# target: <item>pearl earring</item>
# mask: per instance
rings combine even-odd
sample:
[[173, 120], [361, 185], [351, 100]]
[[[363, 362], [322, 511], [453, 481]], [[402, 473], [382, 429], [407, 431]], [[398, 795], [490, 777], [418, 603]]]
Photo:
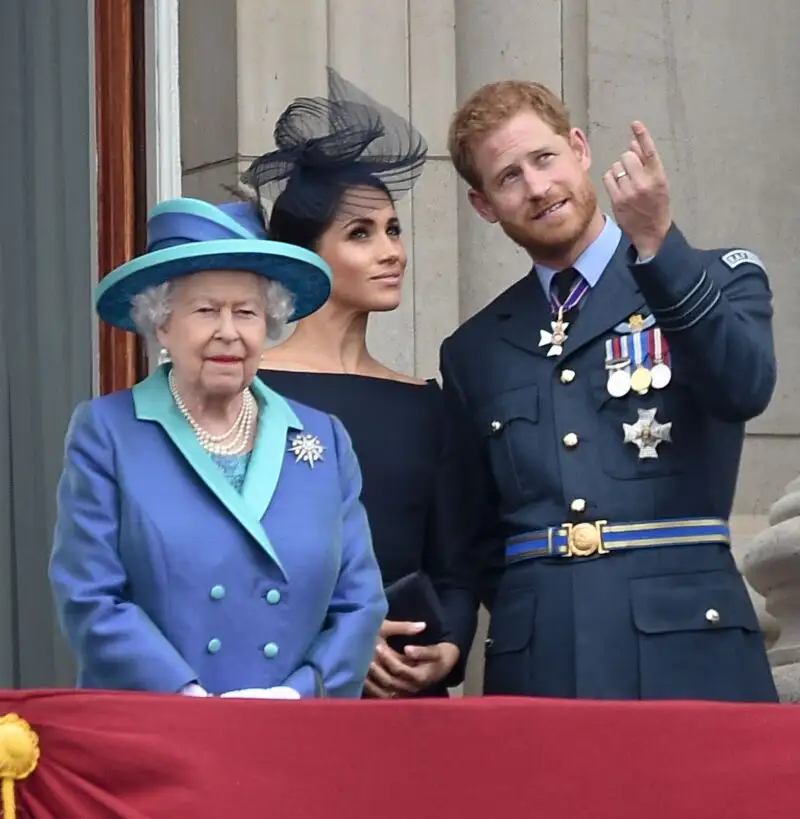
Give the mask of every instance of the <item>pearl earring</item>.
[[158, 367], [171, 361], [169, 353], [166, 348], [161, 348], [159, 352], [158, 361], [157, 360]]

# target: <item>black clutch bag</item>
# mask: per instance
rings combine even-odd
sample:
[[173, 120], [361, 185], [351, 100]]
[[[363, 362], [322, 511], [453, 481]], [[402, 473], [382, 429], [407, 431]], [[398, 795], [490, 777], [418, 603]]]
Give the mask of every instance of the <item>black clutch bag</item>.
[[418, 571], [405, 576], [386, 587], [385, 592], [389, 607], [387, 619], [393, 621], [426, 622], [426, 629], [417, 635], [397, 635], [387, 639], [388, 645], [398, 653], [402, 653], [406, 645], [431, 645], [444, 641], [446, 634], [444, 611], [431, 580], [424, 572]]

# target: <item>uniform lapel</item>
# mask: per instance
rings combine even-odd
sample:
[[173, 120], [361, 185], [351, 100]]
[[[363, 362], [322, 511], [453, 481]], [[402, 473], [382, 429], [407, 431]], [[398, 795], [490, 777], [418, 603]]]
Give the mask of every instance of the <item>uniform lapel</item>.
[[153, 422], [160, 425], [179, 452], [221, 504], [250, 535], [278, 566], [286, 578], [286, 572], [261, 523], [261, 519], [273, 496], [286, 450], [286, 436], [290, 423], [299, 423], [284, 400], [267, 389], [262, 390], [254, 382], [254, 392], [259, 404], [259, 429], [242, 495], [237, 492], [198, 441], [191, 428], [174, 403], [168, 385], [166, 367], [161, 367], [132, 389], [136, 416], [139, 420]]
[[506, 298], [498, 310], [498, 316], [501, 321], [501, 334], [506, 341], [515, 346], [546, 358], [550, 345], [540, 346], [540, 330], [549, 330], [552, 319], [550, 307], [534, 271], [533, 272], [517, 283], [506, 295]]
[[576, 351], [581, 347], [603, 335], [633, 314], [641, 311], [645, 301], [628, 268], [627, 256], [630, 242], [623, 236], [614, 255], [597, 283], [587, 295], [578, 316], [568, 329], [566, 342], [564, 346], [564, 354], [568, 355]]

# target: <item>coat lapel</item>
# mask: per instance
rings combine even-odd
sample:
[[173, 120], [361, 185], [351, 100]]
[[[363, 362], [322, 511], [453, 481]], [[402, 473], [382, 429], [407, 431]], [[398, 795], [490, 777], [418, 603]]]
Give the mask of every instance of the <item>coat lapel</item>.
[[616, 251], [596, 285], [588, 294], [577, 318], [572, 323], [567, 332], [567, 338], [564, 348], [564, 354], [568, 355], [603, 335], [635, 313], [642, 311], [645, 301], [628, 268], [627, 257], [630, 244], [624, 236], [618, 246]]
[[[635, 313], [642, 311], [645, 301], [628, 269], [627, 256], [630, 242], [623, 236], [614, 254], [596, 285], [587, 296], [578, 316], [568, 328], [564, 354], [568, 355], [603, 335]], [[507, 292], [505, 301], [498, 308], [497, 314], [501, 322], [501, 333], [504, 339], [515, 346], [543, 357], [547, 356], [549, 345], [539, 346], [540, 330], [549, 330], [552, 317], [549, 303], [535, 274], [532, 272]]]
[[552, 319], [550, 307], [535, 273], [532, 272], [513, 287], [507, 294], [507, 309], [504, 304], [497, 312], [501, 322], [501, 334], [506, 341], [515, 346], [543, 357], [547, 356], [549, 345], [539, 346], [541, 330], [549, 330]]
[[260, 379], [256, 377], [250, 386], [259, 405], [259, 420], [258, 431], [242, 491], [242, 498], [259, 521], [264, 517], [275, 493], [287, 449], [287, 437], [290, 430], [303, 430], [303, 425], [284, 398], [267, 387]]
[[286, 572], [265, 531], [261, 521], [274, 495], [286, 451], [286, 437], [290, 427], [301, 429], [301, 424], [285, 400], [257, 380], [253, 384], [253, 391], [259, 405], [258, 433], [241, 496], [232, 486], [210, 456], [199, 443], [191, 428], [174, 403], [168, 385], [166, 367], [161, 367], [133, 388], [133, 398], [137, 419], [159, 424], [180, 453], [218, 500], [279, 567], [286, 578]]

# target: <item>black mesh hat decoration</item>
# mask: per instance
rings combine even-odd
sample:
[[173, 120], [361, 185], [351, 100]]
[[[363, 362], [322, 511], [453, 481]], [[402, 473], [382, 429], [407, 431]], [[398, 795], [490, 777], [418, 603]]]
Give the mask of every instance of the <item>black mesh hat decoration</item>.
[[355, 212], [385, 205], [387, 193], [394, 201], [412, 188], [423, 169], [427, 153], [427, 144], [422, 135], [405, 119], [373, 100], [329, 67], [327, 71], [329, 97], [302, 97], [295, 99], [279, 117], [274, 130], [276, 150], [255, 158], [240, 180], [256, 191], [262, 206], [265, 200], [300, 218], [322, 221], [330, 220], [334, 210]]

